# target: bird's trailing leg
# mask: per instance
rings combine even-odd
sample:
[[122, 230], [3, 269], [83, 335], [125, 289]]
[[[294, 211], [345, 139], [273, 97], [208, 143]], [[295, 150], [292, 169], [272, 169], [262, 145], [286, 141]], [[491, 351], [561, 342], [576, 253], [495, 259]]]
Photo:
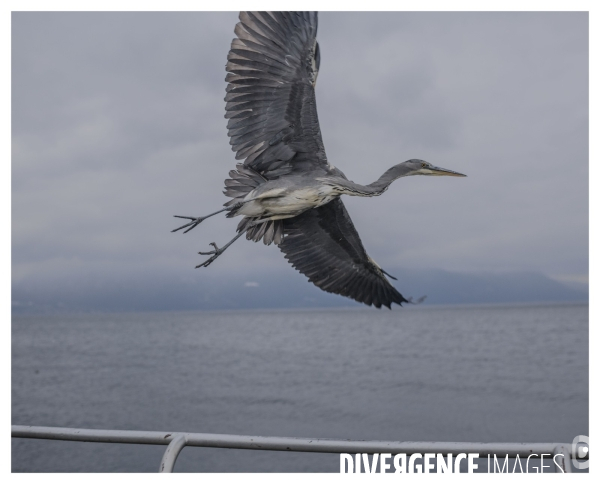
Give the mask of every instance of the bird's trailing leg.
[[214, 247], [214, 251], [204, 252], [199, 252], [199, 254], [204, 255], [211, 255], [213, 256], [202, 263], [196, 266], [196, 268], [207, 267], [227, 249], [231, 245], [242, 235], [246, 232], [245, 231], [241, 231], [231, 240], [224, 246], [220, 248], [213, 242], [209, 244]]
[[199, 217], [179, 216], [176, 215], [173, 217], [186, 219], [190, 220], [190, 222], [171, 231], [172, 232], [176, 232], [187, 227], [190, 227], [182, 233], [187, 233], [198, 225], [204, 220], [217, 214], [226, 211], [230, 211], [239, 208], [243, 205], [243, 202], [240, 202], [233, 205], [217, 211], [208, 215], [203, 217]]
[[227, 210], [227, 208], [223, 209], [203, 217], [199, 217], [179, 216], [176, 215], [173, 217], [186, 219], [190, 220], [190, 222], [171, 231], [172, 232], [176, 232], [187, 227], [190, 227], [182, 233], [187, 233], [198, 225], [207, 218]]

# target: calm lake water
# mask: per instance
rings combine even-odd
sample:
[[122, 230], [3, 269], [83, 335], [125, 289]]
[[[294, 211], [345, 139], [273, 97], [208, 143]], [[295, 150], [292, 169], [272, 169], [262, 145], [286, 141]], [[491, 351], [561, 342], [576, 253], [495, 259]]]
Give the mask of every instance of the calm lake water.
[[[27, 425], [220, 433], [258, 435], [386, 440], [571, 442], [576, 435], [588, 433], [588, 306], [581, 304], [554, 305], [410, 307], [391, 311], [366, 309], [295, 311], [184, 312], [57, 315], [14, 315], [12, 325], [12, 424]], [[81, 443], [12, 439], [12, 470], [18, 472], [157, 472], [164, 446]], [[339, 472], [339, 455], [193, 448], [185, 448], [176, 463], [177, 472]]]

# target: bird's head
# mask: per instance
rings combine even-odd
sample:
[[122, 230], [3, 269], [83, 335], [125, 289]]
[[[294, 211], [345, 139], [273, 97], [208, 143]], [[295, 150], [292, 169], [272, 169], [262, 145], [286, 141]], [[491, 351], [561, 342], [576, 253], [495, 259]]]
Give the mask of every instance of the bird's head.
[[450, 170], [434, 166], [430, 163], [419, 159], [412, 159], [398, 165], [404, 167], [405, 172], [404, 176], [417, 175], [442, 176], [447, 176], [466, 177], [466, 175]]

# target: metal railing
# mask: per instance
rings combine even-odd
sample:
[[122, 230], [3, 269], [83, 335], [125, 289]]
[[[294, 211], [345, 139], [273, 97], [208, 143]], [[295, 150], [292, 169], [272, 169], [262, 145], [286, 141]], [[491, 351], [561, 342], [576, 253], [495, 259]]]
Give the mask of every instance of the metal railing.
[[556, 462], [566, 472], [572, 472], [570, 457], [577, 458], [569, 443], [492, 443], [367, 441], [250, 436], [219, 434], [147, 431], [83, 429], [13, 425], [11, 435], [15, 438], [25, 438], [91, 442], [166, 445], [166, 449], [159, 467], [159, 472], [172, 472], [179, 453], [185, 446], [280, 451], [329, 453], [394, 454], [404, 453], [408, 455], [431, 453], [452, 454], [465, 453], [494, 454], [500, 457], [524, 457], [534, 454], [549, 454], [556, 457]]

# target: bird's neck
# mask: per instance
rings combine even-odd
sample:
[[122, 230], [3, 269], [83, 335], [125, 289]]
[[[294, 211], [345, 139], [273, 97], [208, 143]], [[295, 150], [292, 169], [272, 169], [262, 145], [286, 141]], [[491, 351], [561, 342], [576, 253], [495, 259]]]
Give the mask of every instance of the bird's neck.
[[322, 180], [333, 187], [339, 195], [345, 194], [347, 195], [368, 197], [380, 195], [386, 191], [393, 181], [399, 178], [410, 174], [410, 168], [403, 164], [399, 164], [392, 167], [385, 172], [379, 179], [372, 183], [367, 185], [362, 185], [349, 180], [344, 177], [339, 176], [323, 178]]
[[348, 182], [347, 191], [343, 193], [359, 196], [378, 196], [385, 192], [392, 182], [401, 177], [408, 175], [411, 170], [407, 165], [400, 164], [392, 167], [382, 174], [379, 179], [367, 185], [362, 185], [352, 182]]
[[379, 191], [379, 194], [384, 192], [390, 186], [392, 182], [401, 177], [408, 175], [412, 168], [404, 164], [399, 164], [390, 168], [382, 174], [380, 178], [374, 182], [368, 185], [372, 190]]

